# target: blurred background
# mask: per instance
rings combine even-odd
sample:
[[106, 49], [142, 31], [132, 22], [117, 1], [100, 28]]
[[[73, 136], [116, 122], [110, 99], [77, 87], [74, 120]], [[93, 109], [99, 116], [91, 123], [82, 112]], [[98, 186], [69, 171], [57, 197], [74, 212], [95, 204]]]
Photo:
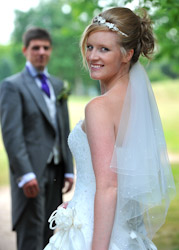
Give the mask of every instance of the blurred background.
[[[21, 52], [22, 48], [22, 35], [26, 29], [32, 26], [38, 26], [48, 29], [52, 36], [53, 42], [53, 51], [49, 68], [49, 72], [68, 82], [71, 88], [71, 94], [69, 98], [70, 122], [72, 129], [77, 122], [84, 117], [83, 111], [86, 104], [91, 98], [99, 93], [99, 83], [89, 78], [87, 71], [83, 69], [79, 45], [80, 38], [83, 31], [93, 17], [105, 9], [110, 7], [119, 6], [128, 7], [134, 10], [140, 7], [146, 7], [152, 20], [157, 43], [153, 60], [151, 62], [141, 59], [149, 75], [157, 101], [162, 121], [171, 163], [177, 190], [177, 195], [171, 204], [165, 225], [161, 229], [157, 234], [154, 240], [159, 250], [179, 250], [179, 202], [179, 197], [178, 193], [179, 187], [179, 51], [178, 47], [179, 43], [179, 0], [89, 0], [18, 0], [12, 1], [6, 0], [0, 10], [0, 28], [1, 32], [0, 43], [0, 81], [6, 77], [22, 70], [24, 66], [25, 59]], [[0, 232], [1, 239], [0, 246], [0, 250], [15, 250], [14, 240], [15, 242], [14, 234], [10, 232], [10, 207], [9, 190], [8, 163], [0, 132], [0, 207], [1, 213], [0, 218], [6, 218], [5, 224], [9, 223], [5, 228], [1, 221]]]

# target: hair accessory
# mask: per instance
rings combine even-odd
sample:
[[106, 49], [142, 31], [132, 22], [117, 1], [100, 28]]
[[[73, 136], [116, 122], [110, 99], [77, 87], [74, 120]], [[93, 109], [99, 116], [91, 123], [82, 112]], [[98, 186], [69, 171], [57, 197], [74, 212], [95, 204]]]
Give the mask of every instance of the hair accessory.
[[119, 32], [121, 35], [128, 37], [128, 35], [124, 33], [117, 28], [115, 24], [109, 22], [105, 22], [107, 21], [102, 17], [100, 16], [96, 16], [95, 18], [94, 16], [93, 23], [96, 23], [101, 24], [109, 28], [110, 30]]

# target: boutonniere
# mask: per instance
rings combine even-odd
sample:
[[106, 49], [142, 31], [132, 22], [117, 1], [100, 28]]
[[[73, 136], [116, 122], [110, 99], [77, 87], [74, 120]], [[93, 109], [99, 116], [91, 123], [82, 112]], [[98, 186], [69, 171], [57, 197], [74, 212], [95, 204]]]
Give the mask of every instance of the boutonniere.
[[68, 99], [68, 95], [69, 96], [71, 92], [71, 88], [69, 83], [66, 81], [64, 81], [64, 83], [63, 87], [60, 92], [58, 96], [57, 97], [57, 101], [60, 102]]

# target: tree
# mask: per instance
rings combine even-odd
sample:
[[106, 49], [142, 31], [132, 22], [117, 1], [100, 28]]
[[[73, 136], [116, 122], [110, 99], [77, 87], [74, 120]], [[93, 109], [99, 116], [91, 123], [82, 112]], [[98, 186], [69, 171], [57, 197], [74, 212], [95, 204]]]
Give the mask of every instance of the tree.
[[[173, 78], [179, 77], [179, 71], [178, 73], [179, 65], [179, 52], [178, 48], [179, 40], [179, 31], [178, 27], [179, 19], [179, 0], [140, 0], [140, 7], [143, 7], [147, 9], [153, 22], [154, 30], [157, 40], [157, 51], [155, 61], [161, 64], [161, 68], [165, 71], [163, 72]], [[125, 3], [132, 2], [131, 0], [126, 0]]]
[[13, 66], [13, 62], [9, 52], [12, 49], [10, 45], [6, 46], [0, 46], [0, 80], [1, 80], [8, 76], [12, 74], [14, 65]]
[[155, 30], [159, 44], [159, 52], [156, 59], [162, 63], [163, 65], [163, 70], [167, 65], [168, 71], [168, 74], [166, 71], [164, 72], [175, 78], [179, 76], [179, 71], [178, 73], [179, 65], [179, 52], [178, 48], [179, 40], [179, 31], [178, 26], [179, 20], [179, 16], [178, 12], [179, 8], [179, 1], [173, 0], [165, 0], [160, 2], [159, 4], [159, 0], [156, 4], [157, 9], [154, 14], [155, 28]]

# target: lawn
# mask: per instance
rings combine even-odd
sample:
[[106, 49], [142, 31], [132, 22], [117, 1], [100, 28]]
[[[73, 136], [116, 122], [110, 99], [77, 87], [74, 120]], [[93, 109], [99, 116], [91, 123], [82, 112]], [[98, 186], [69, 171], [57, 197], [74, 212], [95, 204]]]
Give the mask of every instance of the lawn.
[[[172, 83], [168, 81], [168, 82], [152, 84], [156, 98], [161, 116], [162, 121], [165, 135], [169, 152], [175, 154], [179, 154], [179, 81], [172, 81]], [[177, 196], [172, 202], [167, 217], [166, 222], [161, 229], [157, 234], [154, 240], [159, 250], [179, 250], [179, 211], [178, 207], [179, 201], [179, 163], [175, 164], [172, 164], [172, 170], [174, 175], [176, 186], [177, 192]], [[70, 122], [71, 130], [79, 120], [84, 119], [84, 108], [90, 97], [83, 97], [71, 96], [69, 100]], [[7, 157], [3, 146], [2, 139], [0, 133], [0, 172], [1, 170], [0, 179], [0, 186], [7, 185], [9, 182], [8, 178], [8, 174]]]
[[175, 81], [167, 81], [162, 84], [159, 83], [153, 84], [153, 87], [156, 98], [160, 113], [163, 125], [165, 135], [169, 152], [175, 153], [179, 153], [179, 80]]
[[158, 250], [179, 250], [179, 207], [178, 209], [179, 201], [179, 164], [175, 164], [173, 165], [172, 166], [172, 171], [174, 175], [174, 178], [176, 186], [176, 190], [177, 194], [174, 200], [172, 201], [167, 215], [166, 222], [162, 227], [157, 233], [154, 239], [154, 242], [158, 248]]

